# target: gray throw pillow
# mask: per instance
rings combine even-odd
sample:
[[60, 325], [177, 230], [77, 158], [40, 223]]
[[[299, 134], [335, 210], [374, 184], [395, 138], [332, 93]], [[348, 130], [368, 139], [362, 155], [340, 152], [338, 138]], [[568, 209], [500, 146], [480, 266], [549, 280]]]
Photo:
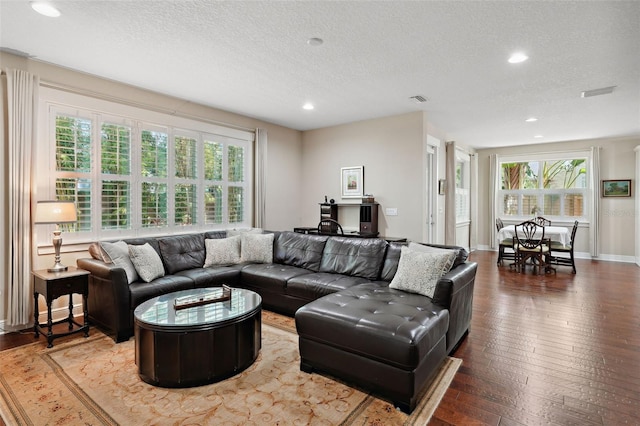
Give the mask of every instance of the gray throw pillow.
[[211, 239], [205, 239], [206, 258], [205, 258], [204, 267], [219, 266], [237, 264], [241, 262], [241, 235], [231, 237]]
[[266, 263], [273, 263], [273, 248], [274, 234], [262, 234], [246, 233], [241, 236], [241, 258], [243, 262]]
[[439, 280], [448, 270], [455, 259], [455, 253], [430, 253], [412, 250], [407, 247], [401, 247], [401, 254], [397, 271], [389, 286], [391, 288], [419, 294], [432, 298], [435, 292], [436, 286]]
[[455, 261], [457, 254], [457, 250], [447, 249], [430, 246], [425, 245], [413, 242], [410, 242], [408, 246], [410, 250], [429, 253], [453, 253], [454, 255], [453, 259], [451, 260], [451, 264], [447, 267], [445, 273], [449, 271], [452, 267]]
[[149, 243], [142, 245], [129, 245], [129, 253], [131, 260], [134, 265], [137, 272], [142, 280], [148, 283], [155, 279], [165, 275], [164, 267], [158, 254]]
[[241, 228], [239, 229], [230, 229], [226, 230], [227, 236], [227, 237], [236, 236], [240, 236], [244, 234], [250, 233], [251, 234], [262, 234], [264, 229], [260, 228]]
[[119, 241], [115, 243], [105, 242], [100, 243], [100, 247], [102, 251], [102, 257], [106, 263], [112, 263], [115, 265], [124, 269], [126, 274], [127, 278], [129, 284], [138, 280], [138, 274], [130, 258], [127, 244], [123, 241]]

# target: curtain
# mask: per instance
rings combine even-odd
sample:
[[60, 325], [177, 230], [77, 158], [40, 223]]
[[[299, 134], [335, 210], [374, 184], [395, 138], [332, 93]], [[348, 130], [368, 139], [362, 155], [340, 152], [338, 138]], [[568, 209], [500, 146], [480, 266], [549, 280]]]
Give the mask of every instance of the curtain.
[[8, 194], [6, 195], [8, 207], [8, 232], [6, 256], [5, 262], [8, 266], [4, 278], [7, 283], [7, 324], [13, 326], [30, 323], [33, 296], [30, 277], [33, 245], [31, 227], [32, 221], [31, 212], [32, 168], [36, 131], [39, 77], [22, 70], [6, 69], [7, 85], [8, 183]]
[[258, 228], [264, 228], [266, 221], [266, 176], [267, 154], [267, 129], [256, 129], [255, 170], [255, 185], [254, 222], [254, 226]]
[[589, 240], [590, 253], [592, 257], [599, 257], [599, 214], [600, 192], [600, 147], [591, 147], [591, 180], [590, 184], [592, 189], [593, 199], [591, 205], [590, 217]]
[[489, 192], [489, 198], [490, 202], [489, 209], [489, 218], [490, 222], [489, 226], [490, 232], [490, 248], [495, 249], [497, 248], [497, 235], [492, 231], [495, 229], [496, 219], [498, 214], [496, 210], [496, 199], [499, 182], [498, 179], [499, 174], [498, 167], [498, 154], [491, 154], [489, 158], [490, 163]]
[[478, 196], [477, 198], [478, 190], [478, 158], [477, 154], [470, 154], [470, 231], [470, 239], [469, 237], [471, 251], [477, 250], [478, 230]]
[[446, 143], [446, 170], [445, 175], [446, 179], [445, 200], [445, 244], [452, 245], [456, 244], [456, 167], [456, 145], [454, 141]]

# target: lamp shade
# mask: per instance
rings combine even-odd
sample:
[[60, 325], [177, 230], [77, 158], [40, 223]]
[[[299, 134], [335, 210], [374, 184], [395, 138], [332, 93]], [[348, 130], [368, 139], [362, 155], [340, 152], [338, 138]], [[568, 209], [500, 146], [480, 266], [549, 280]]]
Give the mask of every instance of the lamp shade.
[[77, 221], [77, 214], [76, 207], [74, 202], [56, 201], [38, 201], [36, 209], [35, 222], [37, 224], [49, 224], [72, 223]]

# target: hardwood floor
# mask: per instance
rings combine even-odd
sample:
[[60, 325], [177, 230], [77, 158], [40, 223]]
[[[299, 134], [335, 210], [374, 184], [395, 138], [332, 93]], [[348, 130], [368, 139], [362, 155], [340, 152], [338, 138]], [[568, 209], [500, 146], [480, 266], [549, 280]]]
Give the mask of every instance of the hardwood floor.
[[472, 326], [467, 338], [453, 355], [463, 359], [463, 364], [429, 425], [551, 425], [640, 425], [640, 268], [633, 264], [576, 260], [577, 274], [573, 275], [569, 267], [558, 267], [556, 275], [534, 276], [529, 269], [525, 275], [496, 265], [497, 253], [484, 251], [471, 253], [470, 259], [479, 263], [475, 285]]
[[[577, 260], [577, 274], [573, 276], [569, 267], [559, 267], [557, 274], [538, 276], [511, 271], [508, 266], [496, 267], [497, 254], [493, 252], [473, 252], [469, 259], [479, 263], [475, 287], [472, 325], [469, 335], [453, 355], [463, 359], [463, 364], [429, 425], [640, 425], [640, 268], [633, 264]], [[23, 334], [13, 333], [0, 336], [0, 350], [33, 342], [33, 332], [27, 329]]]

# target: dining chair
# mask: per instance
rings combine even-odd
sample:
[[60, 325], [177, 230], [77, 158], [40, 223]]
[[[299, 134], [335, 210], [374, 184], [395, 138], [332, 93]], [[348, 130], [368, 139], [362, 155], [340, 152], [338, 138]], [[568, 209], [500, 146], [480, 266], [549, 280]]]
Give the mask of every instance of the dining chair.
[[551, 220], [549, 220], [541, 216], [538, 216], [534, 218], [533, 217], [532, 221], [541, 226], [551, 226]]
[[[508, 259], [515, 260], [515, 254], [513, 250], [513, 238], [506, 238], [499, 242], [499, 252], [498, 256], [497, 265], [503, 265], [503, 260]], [[500, 218], [496, 218], [496, 228], [498, 232], [504, 227], [504, 223]], [[511, 251], [504, 251], [508, 249]]]
[[544, 272], [556, 271], [548, 264], [549, 258], [550, 248], [545, 239], [544, 233], [544, 227], [533, 221], [525, 221], [520, 224], [515, 226], [515, 234], [514, 249], [516, 256], [514, 265], [519, 272], [524, 272], [528, 260], [531, 259], [531, 263], [534, 268], [538, 268], [538, 274], [544, 266]]
[[329, 218], [325, 218], [320, 221], [317, 227], [318, 234], [344, 235], [344, 233], [340, 223], [335, 220]]
[[[557, 265], [571, 266], [573, 271], [571, 272], [576, 275], [576, 270], [574, 256], [574, 247], [575, 237], [578, 226], [578, 222], [577, 219], [574, 223], [571, 233], [570, 241], [567, 245], [563, 245], [557, 241], [551, 241], [550, 252], [550, 262]], [[563, 256], [558, 256], [553, 253], [564, 253], [569, 255], [569, 257]]]

